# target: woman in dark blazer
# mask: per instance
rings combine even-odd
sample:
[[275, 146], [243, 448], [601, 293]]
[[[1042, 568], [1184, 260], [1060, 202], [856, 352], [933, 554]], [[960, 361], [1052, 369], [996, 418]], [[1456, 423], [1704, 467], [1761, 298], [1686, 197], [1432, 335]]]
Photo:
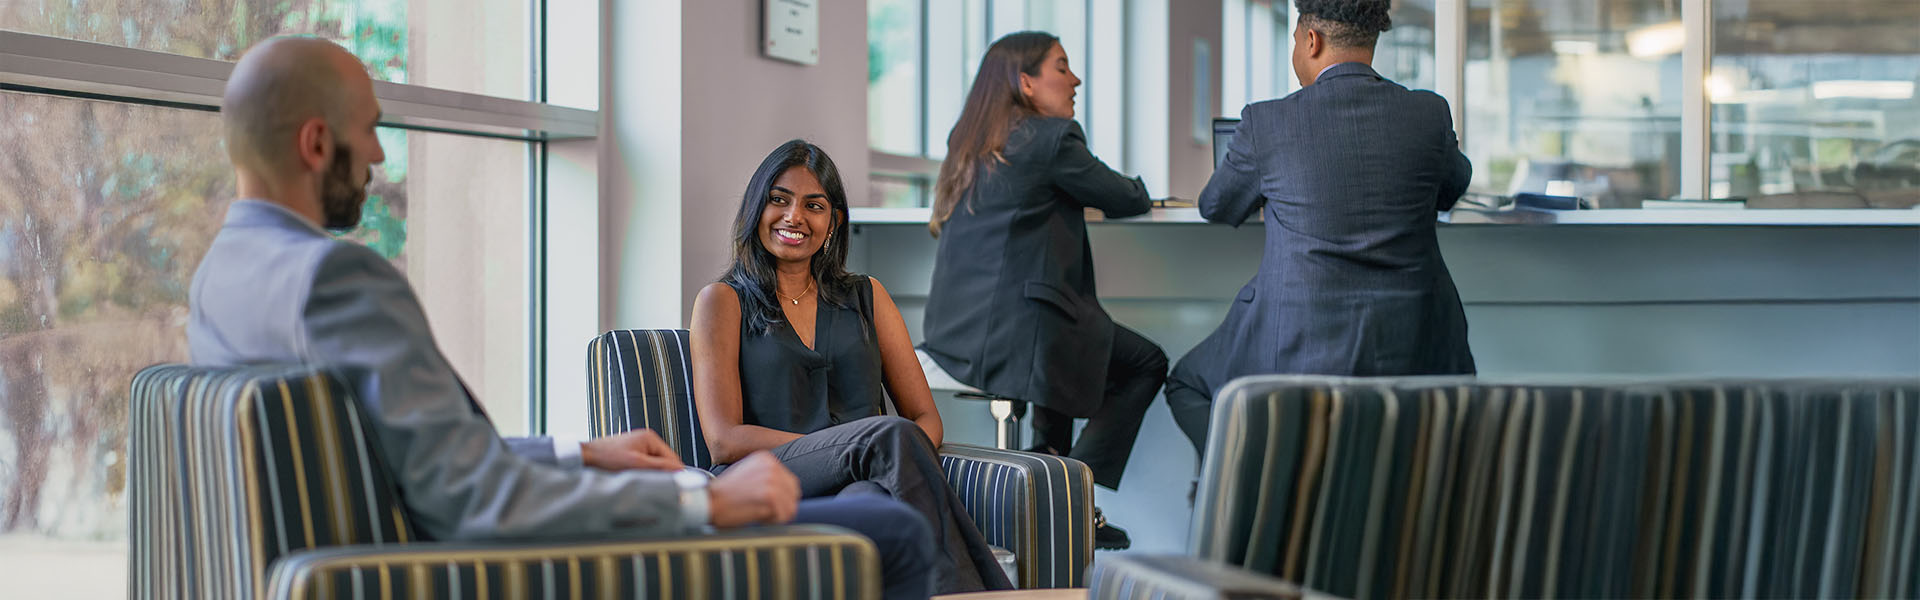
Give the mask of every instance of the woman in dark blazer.
[[[1100, 209], [1110, 218], [1146, 213], [1151, 205], [1143, 183], [1115, 172], [1089, 153], [1082, 128], [1073, 120], [1075, 87], [1079, 84], [1055, 35], [1021, 31], [996, 40], [984, 57], [963, 110], [948, 139], [949, 152], [941, 167], [930, 229], [939, 242], [926, 314], [924, 350], [953, 378], [984, 391], [1033, 403], [1037, 451], [1071, 456], [1088, 464], [1099, 485], [1117, 489], [1147, 407], [1166, 378], [1167, 360], [1161, 349], [1139, 334], [1113, 322], [1099, 304], [1083, 210]], [[1100, 522], [1096, 546], [1123, 549], [1128, 543], [1124, 532]], [[1078, 445], [1072, 442], [1072, 420], [1077, 417], [1089, 418]]]

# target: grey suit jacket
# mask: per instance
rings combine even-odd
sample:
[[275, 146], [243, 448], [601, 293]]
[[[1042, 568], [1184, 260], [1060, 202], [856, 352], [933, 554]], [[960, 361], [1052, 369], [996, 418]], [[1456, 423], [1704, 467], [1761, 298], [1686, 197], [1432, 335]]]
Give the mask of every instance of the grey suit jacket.
[[503, 440], [437, 347], [413, 289], [393, 265], [366, 246], [333, 239], [305, 219], [275, 204], [243, 199], [229, 207], [227, 219], [198, 268], [190, 292], [189, 345], [194, 363], [219, 366], [253, 363], [298, 363], [330, 366], [357, 391], [382, 459], [396, 478], [405, 505], [427, 535], [442, 540], [559, 536], [621, 530], [636, 536], [684, 533], [678, 490], [668, 473], [614, 472], [556, 464], [552, 443], [544, 438]]
[[1226, 155], [1199, 198], [1200, 211], [1209, 221], [1240, 225], [1257, 211], [1265, 209], [1265, 244], [1259, 271], [1237, 296], [1222, 326], [1185, 357], [1173, 376], [1190, 382], [1199, 373], [1209, 394], [1240, 374], [1281, 373], [1371, 376], [1474, 373], [1464, 312], [1437, 242], [1437, 213], [1450, 208], [1468, 186], [1472, 167], [1457, 145], [1446, 100], [1431, 92], [1409, 90], [1383, 78], [1363, 63], [1343, 63], [1330, 68], [1312, 85], [1284, 98], [1248, 105]]

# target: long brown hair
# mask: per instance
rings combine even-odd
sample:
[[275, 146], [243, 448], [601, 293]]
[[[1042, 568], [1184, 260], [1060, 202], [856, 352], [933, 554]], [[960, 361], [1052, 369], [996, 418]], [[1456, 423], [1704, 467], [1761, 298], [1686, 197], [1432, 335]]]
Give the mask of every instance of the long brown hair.
[[1039, 31], [1021, 31], [1004, 36], [991, 45], [981, 63], [958, 121], [951, 130], [947, 141], [948, 153], [942, 164], [936, 184], [933, 214], [928, 225], [931, 234], [936, 238], [962, 198], [970, 192], [975, 180], [976, 167], [984, 163], [991, 170], [993, 162], [1006, 162], [1001, 153], [1014, 124], [1039, 112], [1021, 90], [1020, 75], [1038, 76], [1047, 53], [1059, 41], [1055, 35]]
[[818, 300], [843, 308], [851, 305], [861, 278], [845, 271], [849, 222], [848, 202], [841, 177], [832, 159], [818, 145], [797, 138], [780, 145], [763, 160], [749, 181], [733, 226], [733, 261], [719, 279], [738, 289], [742, 311], [749, 331], [758, 334], [768, 333], [786, 320], [776, 296], [775, 259], [759, 239], [759, 224], [772, 194], [773, 182], [790, 168], [804, 168], [819, 180], [834, 215], [834, 223], [827, 236], [827, 244], [811, 258], [810, 271], [818, 284]]

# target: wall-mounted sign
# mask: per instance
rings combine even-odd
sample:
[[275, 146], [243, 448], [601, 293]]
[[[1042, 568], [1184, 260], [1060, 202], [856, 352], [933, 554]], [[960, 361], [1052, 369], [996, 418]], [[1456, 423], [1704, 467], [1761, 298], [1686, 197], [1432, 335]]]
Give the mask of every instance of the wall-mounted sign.
[[818, 0], [764, 0], [763, 21], [764, 25], [763, 50], [768, 57], [808, 65], [817, 64], [819, 59], [818, 18]]

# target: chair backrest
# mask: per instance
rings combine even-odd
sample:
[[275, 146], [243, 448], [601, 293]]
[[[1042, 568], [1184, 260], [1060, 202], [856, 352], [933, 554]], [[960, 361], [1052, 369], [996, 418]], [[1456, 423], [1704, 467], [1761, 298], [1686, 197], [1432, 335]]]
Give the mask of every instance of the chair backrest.
[[654, 429], [690, 467], [709, 468], [714, 464], [698, 422], [690, 374], [689, 331], [682, 329], [655, 330], [615, 330], [604, 333], [589, 343], [587, 360], [590, 403], [590, 434], [594, 437], [618, 434], [643, 427]]
[[311, 367], [267, 365], [220, 369], [158, 364], [135, 375], [131, 388], [129, 460], [130, 548], [129, 596], [133, 598], [263, 598], [269, 569], [277, 558], [298, 550], [353, 544], [398, 544], [419, 539], [369, 435], [358, 403], [339, 380]]
[[1920, 380], [1845, 382], [1802, 381], [1507, 384], [1464, 378], [1357, 379], [1268, 376], [1238, 379], [1221, 390], [1214, 412], [1189, 550], [1201, 558], [1228, 562], [1345, 597], [1912, 597], [1920, 593], [1919, 490]]

